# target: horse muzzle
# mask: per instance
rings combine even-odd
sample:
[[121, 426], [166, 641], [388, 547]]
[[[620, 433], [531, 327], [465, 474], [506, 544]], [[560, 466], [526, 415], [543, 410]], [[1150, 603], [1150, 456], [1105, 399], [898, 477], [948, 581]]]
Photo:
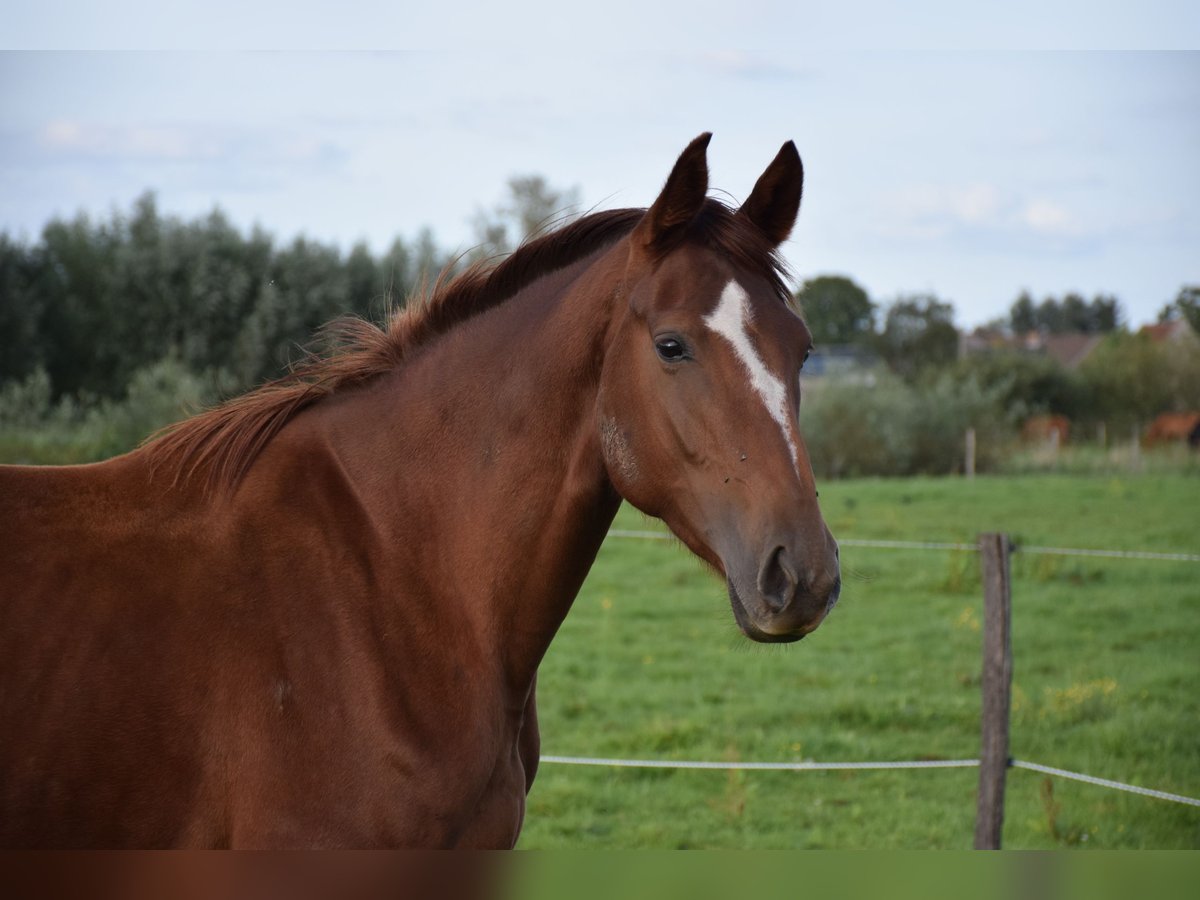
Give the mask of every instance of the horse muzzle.
[[815, 630], [837, 602], [842, 587], [837, 546], [830, 537], [828, 543], [832, 549], [824, 548], [805, 564], [803, 555], [781, 544], [775, 545], [759, 560], [755, 577], [747, 577], [752, 566], [726, 567], [728, 589], [734, 617], [742, 631], [753, 640], [766, 643], [795, 642]]

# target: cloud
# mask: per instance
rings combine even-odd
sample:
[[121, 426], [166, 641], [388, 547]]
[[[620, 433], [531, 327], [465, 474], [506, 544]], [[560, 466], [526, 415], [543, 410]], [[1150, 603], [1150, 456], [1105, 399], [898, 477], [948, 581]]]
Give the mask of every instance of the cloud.
[[346, 157], [345, 151], [332, 141], [300, 130], [275, 130], [196, 124], [120, 124], [87, 122], [74, 119], [55, 119], [35, 131], [32, 142], [41, 155], [62, 160], [98, 162], [138, 162], [219, 164], [224, 162], [290, 165], [335, 165]]
[[44, 151], [58, 156], [135, 160], [180, 161], [210, 160], [224, 155], [226, 149], [220, 140], [185, 127], [144, 125], [125, 126], [91, 123], [59, 118], [48, 123], [37, 133], [37, 142]]
[[988, 238], [1000, 245], [1016, 240], [1053, 239], [1057, 241], [1089, 241], [1099, 236], [1098, 228], [1088, 226], [1062, 202], [1045, 196], [1025, 194], [985, 182], [962, 185], [913, 185], [897, 190], [883, 202], [876, 229], [886, 237], [922, 241]]
[[1036, 232], [1051, 234], [1064, 234], [1068, 235], [1078, 230], [1069, 212], [1061, 205], [1045, 199], [1035, 198], [1027, 203], [1022, 211], [1021, 216], [1025, 224]]

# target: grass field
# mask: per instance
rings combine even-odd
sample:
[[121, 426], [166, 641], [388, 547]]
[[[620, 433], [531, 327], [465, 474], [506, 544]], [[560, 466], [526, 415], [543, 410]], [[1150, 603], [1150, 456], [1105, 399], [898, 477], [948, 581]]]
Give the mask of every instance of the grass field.
[[[981, 593], [976, 554], [958, 552], [845, 548], [843, 600], [820, 629], [799, 645], [754, 645], [736, 631], [722, 584], [675, 542], [610, 538], [541, 669], [539, 695], [544, 754], [753, 761], [977, 758]], [[1200, 798], [1200, 563], [1018, 555], [1013, 560], [1015, 686], [1011, 753], [1018, 758]], [[544, 764], [531, 795], [521, 847], [968, 848], [972, 841], [977, 769], [943, 769], [876, 772], [749, 772], [611, 769]], [[1019, 476], [990, 478], [828, 482], [821, 485], [823, 510], [836, 537], [973, 542], [978, 531], [1002, 530], [1031, 545], [1200, 552], [1200, 478], [1144, 474], [1120, 477]], [[1200, 809], [1013, 769], [1008, 777], [1005, 847], [1200, 848]], [[658, 528], [624, 507], [617, 528]]]

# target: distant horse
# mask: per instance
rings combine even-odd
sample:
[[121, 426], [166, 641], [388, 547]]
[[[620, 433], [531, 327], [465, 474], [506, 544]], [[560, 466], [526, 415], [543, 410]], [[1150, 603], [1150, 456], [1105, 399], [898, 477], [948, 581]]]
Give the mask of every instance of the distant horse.
[[789, 307], [777, 251], [798, 215], [803, 174], [795, 146], [786, 143], [738, 211], [707, 197], [706, 133], [687, 146], [651, 208], [594, 213], [524, 246], [492, 270], [469, 269], [378, 327], [358, 320], [341, 324], [341, 349], [299, 366], [291, 375], [182, 423], [134, 452], [96, 465], [56, 468], [0, 467], [0, 845], [73, 847], [510, 847], [517, 839], [540, 751], [533, 696], [536, 670], [592, 564], [622, 498], [665, 523], [689, 548], [726, 578], [733, 616], [754, 641], [795, 641], [816, 628], [839, 597], [838, 548], [820, 516], [811, 468], [797, 422], [798, 378], [811, 333]]
[[1066, 444], [1070, 433], [1070, 422], [1067, 417], [1060, 415], [1043, 414], [1031, 417], [1024, 422], [1021, 429], [1021, 440], [1026, 443], [1052, 444], [1056, 446], [1062, 446]]
[[1165, 444], [1185, 442], [1193, 448], [1200, 446], [1200, 412], [1169, 412], [1158, 415], [1145, 432], [1142, 443], [1147, 447], [1153, 447]]

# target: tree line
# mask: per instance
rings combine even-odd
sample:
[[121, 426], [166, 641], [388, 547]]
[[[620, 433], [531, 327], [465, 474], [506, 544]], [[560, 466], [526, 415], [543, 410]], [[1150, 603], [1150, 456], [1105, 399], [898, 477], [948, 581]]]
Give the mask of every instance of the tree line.
[[130, 214], [97, 221], [84, 215], [48, 223], [37, 242], [24, 244], [0, 234], [0, 380], [23, 379], [39, 369], [47, 373], [54, 397], [119, 398], [137, 371], [168, 356], [227, 390], [243, 389], [278, 374], [318, 327], [340, 314], [379, 315], [389, 298], [408, 294], [422, 271], [437, 271], [447, 260], [426, 232], [410, 243], [399, 239], [379, 258], [361, 243], [344, 255], [338, 248], [300, 237], [283, 246], [259, 228], [242, 235], [219, 210], [194, 222], [161, 215], [151, 193], [139, 198]]
[[[953, 304], [929, 294], [903, 295], [885, 305], [874, 302], [863, 288], [845, 276], [822, 276], [804, 282], [795, 296], [814, 337], [816, 348], [853, 348], [862, 366], [857, 378], [811, 389], [802, 412], [809, 449], [818, 470], [837, 475], [944, 473], [961, 465], [963, 432], [970, 427], [980, 434], [981, 470], [1001, 464], [1021, 424], [1036, 415], [1063, 415], [1072, 422], [1073, 440], [1095, 441], [1098, 435], [1129, 436], [1162, 412], [1200, 410], [1200, 341], [1195, 337], [1165, 341], [1127, 328], [1118, 298], [1111, 295], [1047, 297], [1037, 303], [1026, 291], [1016, 297], [1007, 314], [978, 330], [979, 345], [967, 354], [953, 320]], [[1200, 334], [1200, 286], [1186, 286], [1160, 310], [1159, 322], [1185, 321]], [[1045, 351], [1052, 338], [1081, 333], [1095, 343], [1079, 365], [1070, 368]]]
[[[115, 452], [188, 410], [179, 406], [205, 404], [280, 375], [325, 322], [348, 313], [377, 320], [449, 265], [505, 253], [526, 235], [574, 216], [578, 192], [555, 190], [537, 175], [511, 179], [504, 202], [475, 216], [476, 250], [460, 261], [438, 247], [428, 230], [409, 240], [397, 239], [379, 256], [362, 243], [347, 251], [302, 237], [283, 244], [259, 228], [243, 234], [219, 210], [191, 221], [163, 214], [151, 193], [139, 198], [128, 213], [54, 220], [30, 243], [0, 233], [0, 426], [0, 456], [27, 455], [19, 431], [47, 433], [54, 425], [110, 435], [83, 456]], [[878, 361], [881, 374], [912, 391], [934, 392], [937, 384], [972, 384], [1000, 419], [1048, 411], [1085, 419], [1146, 417], [1162, 409], [1200, 406], [1200, 360], [1168, 358], [1125, 328], [1119, 301], [1110, 295], [1015, 299], [1007, 319], [993, 324], [1011, 334], [1083, 332], [1108, 336], [1078, 372], [1071, 372], [1043, 357], [1002, 353], [961, 359], [952, 303], [931, 294], [904, 295], [885, 305], [878, 303], [848, 277], [824, 276], [805, 281], [795, 296], [820, 348], [849, 344]], [[1188, 287], [1163, 308], [1162, 319], [1185, 318], [1200, 328], [1200, 288]]]
[[40, 370], [48, 376], [53, 396], [119, 398], [137, 371], [169, 356], [226, 392], [243, 390], [280, 374], [321, 325], [345, 313], [377, 319], [449, 266], [506, 254], [528, 234], [570, 219], [578, 202], [578, 192], [554, 190], [540, 175], [510, 178], [505, 201], [474, 216], [475, 249], [461, 259], [438, 247], [428, 229], [409, 242], [399, 238], [379, 257], [361, 242], [344, 254], [336, 247], [301, 237], [281, 246], [259, 227], [244, 235], [218, 210], [193, 222], [161, 214], [152, 192], [140, 196], [129, 213], [98, 220], [83, 215], [49, 222], [36, 242], [25, 244], [0, 233], [0, 381], [25, 378]]

